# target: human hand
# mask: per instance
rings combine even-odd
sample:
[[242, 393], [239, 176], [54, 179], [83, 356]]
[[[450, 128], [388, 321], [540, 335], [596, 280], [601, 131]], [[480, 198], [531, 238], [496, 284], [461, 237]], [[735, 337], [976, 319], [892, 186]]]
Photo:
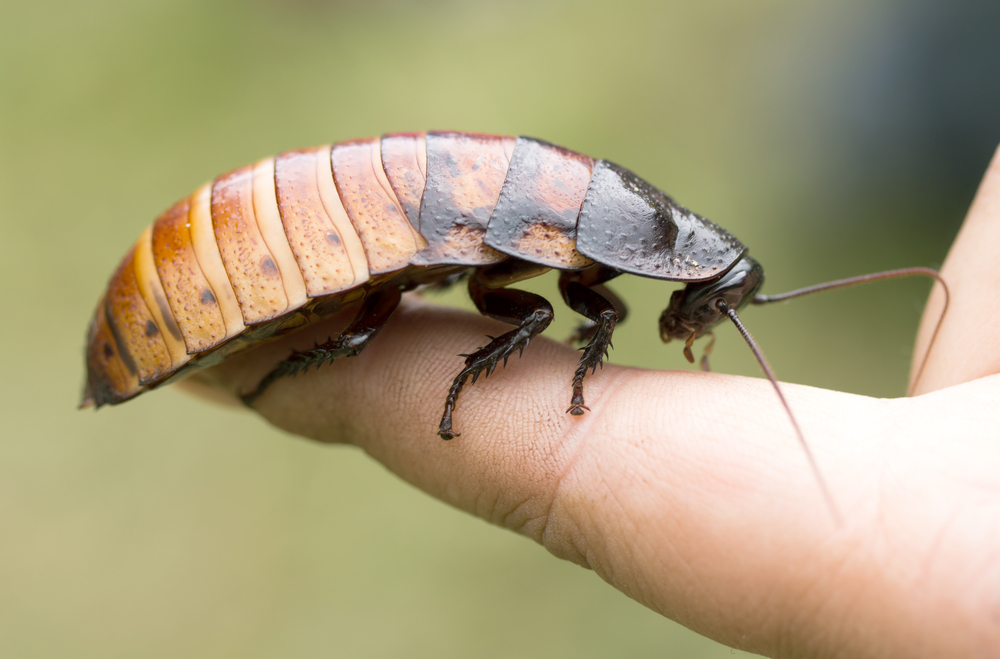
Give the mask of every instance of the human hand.
[[[557, 556], [589, 568], [635, 600], [707, 636], [737, 648], [779, 657], [1000, 656], [1000, 299], [1000, 156], [998, 152], [942, 272], [951, 289], [951, 304], [913, 399], [883, 400], [789, 384], [783, 386], [844, 518], [835, 523], [777, 398], [766, 380], [692, 371], [655, 372], [607, 365], [600, 376], [587, 379], [587, 401], [593, 411], [579, 418], [560, 413], [579, 353], [553, 341], [536, 340], [518, 364], [464, 390], [460, 410], [463, 437], [447, 443], [434, 435], [447, 386], [454, 375], [456, 346], [475, 346], [500, 323], [407, 299], [378, 339], [362, 355], [275, 383], [254, 407], [275, 426], [319, 441], [354, 443], [409, 482], [452, 505], [533, 538]], [[338, 317], [232, 358], [198, 378], [229, 394], [248, 391], [289, 351], [337, 334], [348, 318]], [[942, 303], [936, 290], [925, 314], [915, 354], [923, 355]]]

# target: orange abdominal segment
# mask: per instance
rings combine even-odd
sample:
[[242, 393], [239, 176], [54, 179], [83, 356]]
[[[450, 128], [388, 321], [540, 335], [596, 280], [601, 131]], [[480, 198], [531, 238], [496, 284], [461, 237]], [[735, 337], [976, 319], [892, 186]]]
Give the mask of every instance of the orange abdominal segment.
[[211, 210], [211, 182], [200, 187], [190, 198], [188, 221], [192, 245], [200, 267], [210, 285], [219, 305], [225, 324], [227, 340], [238, 335], [247, 328], [232, 284], [226, 271], [212, 225]]
[[154, 381], [171, 370], [172, 359], [159, 325], [150, 310], [140, 290], [136, 274], [135, 261], [136, 248], [133, 247], [122, 262], [109, 283], [106, 300], [106, 309], [109, 333], [114, 337], [118, 355], [129, 370], [134, 371], [140, 385]]
[[153, 224], [152, 247], [154, 263], [173, 317], [176, 321], [184, 340], [187, 352], [191, 354], [209, 349], [226, 340], [226, 325], [214, 290], [200, 267], [191, 238], [189, 219], [190, 200], [184, 199], [162, 214]]
[[253, 173], [251, 167], [244, 167], [217, 178], [212, 186], [211, 203], [211, 217], [215, 236], [225, 269], [236, 295], [246, 325], [260, 323], [286, 313], [289, 306], [279, 269], [258, 228], [253, 209]]
[[115, 336], [108, 323], [108, 312], [107, 299], [103, 297], [99, 304], [88, 335], [87, 354], [88, 371], [86, 389], [81, 406], [101, 405], [120, 401], [128, 398], [143, 390], [137, 379], [136, 366], [126, 351], [120, 336]]
[[364, 247], [370, 274], [375, 275], [391, 272], [405, 268], [416, 251], [424, 246], [425, 242], [408, 221], [389, 183], [382, 166], [379, 138], [335, 144], [330, 153], [334, 178], [342, 203]]
[[[343, 208], [333, 182], [330, 160], [330, 146], [285, 153], [275, 159], [274, 179], [280, 216], [286, 237], [304, 281], [308, 297], [314, 297], [332, 294], [349, 289], [367, 280], [368, 270], [363, 247]], [[325, 195], [321, 194], [321, 180], [328, 188]], [[334, 221], [334, 213], [339, 213], [339, 222]], [[327, 203], [331, 206], [333, 213], [327, 208]]]
[[303, 276], [298, 268], [282, 224], [276, 196], [275, 173], [275, 158], [266, 158], [253, 165], [253, 210], [257, 225], [266, 246], [273, 258], [279, 273], [287, 300], [287, 311], [298, 309], [307, 303], [307, 295]]

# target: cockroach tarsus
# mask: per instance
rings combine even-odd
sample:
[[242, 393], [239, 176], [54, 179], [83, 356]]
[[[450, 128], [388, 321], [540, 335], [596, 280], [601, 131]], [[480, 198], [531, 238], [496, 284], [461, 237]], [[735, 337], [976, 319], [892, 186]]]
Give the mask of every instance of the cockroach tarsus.
[[377, 336], [400, 303], [401, 293], [418, 287], [447, 285], [468, 274], [469, 294], [480, 313], [515, 327], [467, 355], [447, 394], [438, 433], [444, 440], [457, 437], [452, 418], [462, 389], [527, 347], [553, 320], [553, 307], [543, 296], [508, 287], [552, 269], [560, 270], [559, 291], [567, 305], [587, 319], [571, 337], [585, 344], [573, 379], [569, 415], [585, 414], [584, 381], [606, 358], [616, 325], [626, 319], [626, 306], [604, 285], [624, 273], [686, 284], [672, 295], [659, 323], [662, 341], [683, 340], [686, 358], [693, 363], [692, 343], [709, 335], [701, 366], [706, 370], [714, 336], [710, 328], [728, 318], [744, 337], [781, 400], [834, 516], [839, 517], [834, 500], [770, 366], [736, 312], [748, 303], [766, 304], [834, 288], [909, 275], [941, 276], [926, 267], [895, 270], [821, 284], [780, 295], [762, 295], [763, 270], [740, 241], [719, 226], [689, 210], [625, 168], [533, 138], [450, 132], [396, 133], [281, 154], [222, 175], [165, 211], [145, 232], [114, 273], [92, 321], [87, 342], [87, 379], [82, 407], [115, 404], [216, 363], [231, 354], [360, 303], [360, 310], [341, 335], [306, 350], [294, 351], [241, 398], [250, 406], [276, 381], [330, 361], [359, 354]]

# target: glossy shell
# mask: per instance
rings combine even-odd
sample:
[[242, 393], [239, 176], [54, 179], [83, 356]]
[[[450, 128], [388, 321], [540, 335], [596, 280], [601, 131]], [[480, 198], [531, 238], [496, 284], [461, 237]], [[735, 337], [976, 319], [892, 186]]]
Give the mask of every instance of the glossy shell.
[[86, 351], [87, 377], [83, 406], [113, 404], [208, 365], [254, 343], [335, 312], [380, 286], [411, 288], [440, 279], [468, 267], [481, 267], [512, 258], [569, 271], [597, 263], [645, 277], [684, 282], [708, 280], [727, 270], [746, 250], [741, 243], [721, 228], [686, 209], [626, 169], [536, 139], [464, 133], [440, 132], [395, 134], [285, 153], [219, 176], [167, 210], [142, 235], [114, 273], [91, 323]]

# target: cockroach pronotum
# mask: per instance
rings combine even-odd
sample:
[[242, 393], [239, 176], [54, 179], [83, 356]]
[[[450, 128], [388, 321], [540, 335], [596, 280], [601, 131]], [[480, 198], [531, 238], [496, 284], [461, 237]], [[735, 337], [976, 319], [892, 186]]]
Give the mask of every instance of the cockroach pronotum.
[[447, 283], [467, 274], [469, 293], [480, 313], [517, 327], [467, 355], [447, 394], [438, 433], [444, 439], [454, 438], [453, 413], [462, 388], [521, 350], [552, 321], [553, 308], [546, 298], [508, 286], [551, 269], [560, 270], [559, 289], [567, 305], [587, 319], [572, 337], [586, 346], [573, 377], [569, 415], [587, 412], [582, 382], [605, 358], [616, 324], [625, 319], [625, 305], [603, 285], [623, 273], [687, 284], [674, 293], [660, 319], [661, 340], [683, 339], [685, 357], [693, 363], [692, 343], [724, 318], [731, 319], [747, 342], [784, 405], [832, 510], [836, 510], [812, 455], [765, 358], [736, 314], [747, 303], [762, 304], [873, 280], [912, 275], [940, 276], [928, 268], [908, 268], [831, 282], [775, 296], [759, 294], [764, 272], [742, 243], [716, 224], [690, 211], [625, 168], [531, 138], [452, 132], [397, 133], [285, 153], [221, 175], [166, 211], [148, 227], [114, 273], [90, 326], [86, 356], [88, 374], [82, 407], [119, 403], [220, 360], [261, 340], [284, 334], [358, 302], [360, 310], [341, 335], [307, 350], [293, 352], [242, 398], [250, 406], [276, 380], [338, 358], [358, 355], [392, 316], [403, 292], [425, 285]]

